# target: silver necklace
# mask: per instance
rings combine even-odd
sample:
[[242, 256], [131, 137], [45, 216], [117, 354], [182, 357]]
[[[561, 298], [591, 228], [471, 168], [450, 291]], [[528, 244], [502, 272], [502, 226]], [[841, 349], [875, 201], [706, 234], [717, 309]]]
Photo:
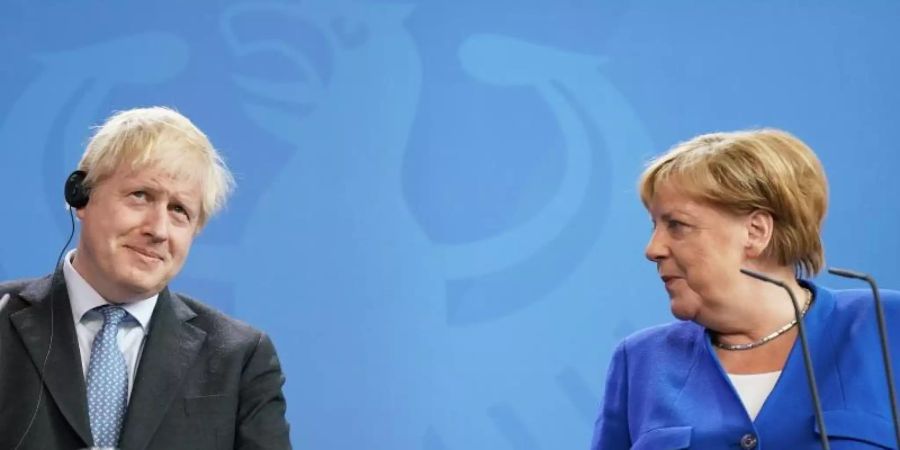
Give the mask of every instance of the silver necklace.
[[[770, 334], [754, 342], [743, 344], [728, 344], [720, 342], [717, 338], [713, 340], [713, 344], [718, 347], [727, 350], [734, 351], [749, 350], [763, 345], [778, 337], [794, 327], [797, 323], [797, 319], [795, 317], [792, 321]], [[807, 300], [801, 312], [801, 318], [804, 317], [812, 301], [812, 295], [811, 291], [804, 289], [807, 294]]]

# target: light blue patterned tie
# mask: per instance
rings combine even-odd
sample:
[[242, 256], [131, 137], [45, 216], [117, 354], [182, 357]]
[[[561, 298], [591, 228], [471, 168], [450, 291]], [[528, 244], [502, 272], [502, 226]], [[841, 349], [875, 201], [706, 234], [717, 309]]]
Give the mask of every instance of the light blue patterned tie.
[[125, 310], [118, 306], [106, 305], [95, 309], [103, 314], [104, 320], [102, 328], [93, 341], [90, 361], [87, 377], [87, 393], [90, 424], [95, 447], [117, 447], [127, 405], [128, 377], [125, 359], [118, 346], [117, 335], [119, 325], [128, 314]]

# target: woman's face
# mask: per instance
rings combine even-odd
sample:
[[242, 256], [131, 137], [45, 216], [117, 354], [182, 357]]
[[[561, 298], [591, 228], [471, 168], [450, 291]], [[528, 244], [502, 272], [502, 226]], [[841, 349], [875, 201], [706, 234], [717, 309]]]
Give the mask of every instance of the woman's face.
[[685, 195], [673, 187], [673, 181], [661, 183], [647, 207], [653, 222], [653, 232], [645, 251], [646, 257], [657, 264], [657, 269], [670, 298], [670, 305], [673, 315], [680, 319], [695, 321], [727, 304], [730, 295], [734, 293], [733, 282], [743, 276], [739, 271], [745, 262], [750, 232], [747, 216], [736, 215]]

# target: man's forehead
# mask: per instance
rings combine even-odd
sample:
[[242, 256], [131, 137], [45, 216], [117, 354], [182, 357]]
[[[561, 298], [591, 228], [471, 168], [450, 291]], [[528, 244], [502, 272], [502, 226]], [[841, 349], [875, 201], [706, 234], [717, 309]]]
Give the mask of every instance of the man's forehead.
[[151, 166], [134, 168], [128, 167], [121, 168], [115, 172], [114, 177], [118, 176], [122, 181], [129, 184], [140, 185], [184, 197], [199, 200], [201, 196], [202, 186], [198, 177], [193, 177], [182, 174], [173, 173], [158, 167]]

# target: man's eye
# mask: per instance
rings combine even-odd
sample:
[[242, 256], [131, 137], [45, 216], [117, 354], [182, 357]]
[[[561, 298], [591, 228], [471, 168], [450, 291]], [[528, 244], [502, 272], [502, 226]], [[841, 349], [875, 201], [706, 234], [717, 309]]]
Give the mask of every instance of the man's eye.
[[141, 200], [146, 199], [147, 195], [147, 193], [143, 191], [136, 191], [131, 193], [131, 196]]
[[183, 207], [179, 205], [173, 205], [171, 209], [176, 213], [181, 215], [185, 217], [186, 219], [190, 219], [190, 215], [188, 211]]

